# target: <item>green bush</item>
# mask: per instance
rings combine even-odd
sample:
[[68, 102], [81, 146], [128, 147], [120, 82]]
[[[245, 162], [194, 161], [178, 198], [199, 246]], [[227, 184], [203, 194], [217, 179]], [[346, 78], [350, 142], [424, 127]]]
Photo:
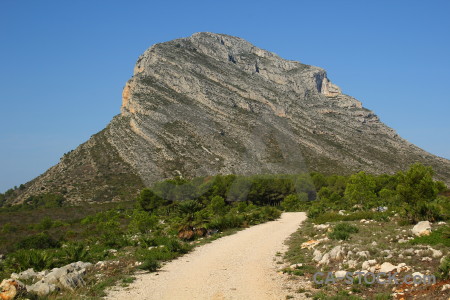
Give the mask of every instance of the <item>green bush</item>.
[[445, 257], [440, 265], [438, 269], [438, 277], [441, 279], [445, 280], [450, 279], [450, 255], [446, 257]]
[[55, 257], [54, 253], [49, 250], [35, 250], [33, 249], [27, 250], [21, 249], [23, 250], [18, 250], [8, 256], [5, 264], [7, 269], [16, 272], [20, 272], [30, 268], [32, 268], [36, 271], [40, 271], [44, 269], [49, 269], [55, 267]]
[[226, 204], [224, 200], [221, 196], [214, 196], [211, 200], [211, 201], [210, 205], [212, 210], [215, 215], [221, 215], [225, 213], [227, 209]]
[[286, 211], [291, 212], [296, 211], [300, 211], [304, 210], [306, 201], [308, 200], [308, 195], [305, 193], [301, 193], [299, 194], [293, 194], [286, 196], [282, 202], [281, 203], [282, 208]]
[[56, 248], [60, 246], [60, 242], [56, 240], [51, 237], [46, 233], [41, 233], [39, 234], [30, 236], [23, 239], [17, 243], [16, 244], [16, 249], [43, 249]]
[[356, 226], [346, 223], [340, 223], [335, 226], [334, 227], [332, 231], [328, 234], [329, 239], [342, 240], [347, 240], [349, 239], [351, 234], [359, 232], [359, 230]]
[[145, 233], [154, 228], [158, 223], [158, 218], [155, 216], [150, 215], [148, 212], [140, 210], [134, 209], [130, 219], [130, 222], [128, 226], [129, 231], [135, 233]]

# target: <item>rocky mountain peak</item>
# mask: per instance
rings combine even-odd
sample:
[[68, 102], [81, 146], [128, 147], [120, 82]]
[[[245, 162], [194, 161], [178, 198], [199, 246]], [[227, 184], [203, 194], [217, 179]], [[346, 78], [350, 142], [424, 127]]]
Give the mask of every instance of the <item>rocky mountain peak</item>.
[[189, 177], [222, 174], [295, 173], [313, 171], [328, 173], [349, 173], [363, 170], [373, 173], [389, 173], [406, 168], [416, 161], [435, 167], [437, 178], [450, 182], [450, 162], [426, 152], [399, 137], [394, 130], [383, 124], [373, 112], [363, 107], [360, 101], [342, 93], [341, 89], [331, 82], [322, 68], [284, 59], [275, 54], [257, 47], [240, 38], [215, 33], [196, 33], [189, 37], [153, 45], [138, 58], [133, 75], [123, 89], [121, 113], [113, 118], [108, 126], [72, 152], [64, 156], [58, 164], [29, 183], [16, 201], [20, 202], [30, 195], [47, 192], [61, 193], [72, 202], [117, 200], [132, 197], [137, 190], [160, 180], [177, 176]]

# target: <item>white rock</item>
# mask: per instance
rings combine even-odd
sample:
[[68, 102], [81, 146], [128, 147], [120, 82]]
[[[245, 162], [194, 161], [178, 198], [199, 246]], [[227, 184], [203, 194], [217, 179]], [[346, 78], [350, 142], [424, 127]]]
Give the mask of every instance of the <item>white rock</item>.
[[445, 291], [449, 289], [450, 289], [450, 284], [446, 284], [442, 286], [442, 290], [440, 291]]
[[345, 277], [347, 273], [347, 271], [343, 270], [339, 270], [341, 271], [336, 271], [334, 274], [337, 279], [341, 279], [345, 278]]
[[322, 258], [319, 262], [318, 265], [328, 265], [330, 262], [330, 257], [329, 253], [325, 253]]
[[33, 292], [40, 296], [45, 296], [57, 290], [57, 286], [53, 284], [47, 283], [45, 281], [41, 280], [32, 285], [26, 287], [28, 292]]
[[313, 255], [313, 259], [315, 262], [319, 262], [322, 259], [323, 255], [321, 251], [317, 249], [315, 251], [314, 249]]
[[315, 230], [316, 229], [320, 230], [327, 229], [331, 226], [328, 224], [318, 224], [320, 225], [315, 225], [313, 226]]
[[360, 251], [356, 253], [356, 255], [361, 257], [364, 258], [369, 258], [369, 254], [370, 255], [368, 251]]
[[443, 254], [441, 250], [437, 250], [432, 248], [429, 249], [432, 251], [432, 256], [433, 258], [437, 258], [442, 257]]
[[331, 260], [337, 261], [343, 259], [345, 255], [344, 251], [342, 247], [343, 246], [337, 245], [339, 246], [335, 246], [329, 253], [329, 256]]
[[431, 232], [431, 225], [429, 221], [420, 221], [422, 222], [418, 222], [411, 230], [414, 235], [419, 236], [429, 235]]
[[367, 260], [369, 261], [364, 261], [362, 264], [362, 269], [364, 270], [368, 270], [377, 263], [376, 260]]
[[395, 266], [388, 262], [384, 262], [380, 267], [379, 272], [388, 273], [389, 273], [395, 270], [395, 271], [397, 270], [397, 266]]
[[357, 261], [353, 260], [349, 260], [347, 263], [349, 268], [353, 268], [352, 269], [357, 267], [358, 264]]
[[431, 262], [432, 260], [432, 258], [428, 257], [424, 257], [420, 260], [422, 261]]
[[376, 246], [378, 245], [376, 241], [374, 241], [370, 244], [375, 247]]

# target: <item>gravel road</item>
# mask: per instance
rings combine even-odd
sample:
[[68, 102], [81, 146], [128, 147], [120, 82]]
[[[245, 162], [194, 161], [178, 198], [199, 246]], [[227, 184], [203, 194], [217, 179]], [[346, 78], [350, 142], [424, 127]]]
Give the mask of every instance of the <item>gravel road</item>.
[[273, 260], [277, 251], [283, 252], [287, 249], [283, 242], [297, 229], [306, 218], [305, 213], [283, 213], [280, 219], [251, 227], [229, 236], [224, 237], [205, 245], [199, 247], [190, 253], [164, 265], [159, 272], [137, 275], [137, 280], [126, 289], [111, 290], [107, 299], [168, 299], [172, 300], [207, 299], [256, 299], [260, 300], [269, 299], [286, 299], [287, 291], [283, 290], [281, 276], [276, 272], [277, 266]]

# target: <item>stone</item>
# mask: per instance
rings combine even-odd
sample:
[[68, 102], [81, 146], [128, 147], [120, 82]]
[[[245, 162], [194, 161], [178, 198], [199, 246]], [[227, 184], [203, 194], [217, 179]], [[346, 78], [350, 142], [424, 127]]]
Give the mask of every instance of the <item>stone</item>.
[[24, 280], [28, 280], [36, 278], [38, 275], [38, 273], [34, 272], [35, 271], [31, 268], [26, 270], [18, 274], [14, 273], [11, 274], [11, 278], [13, 279]]
[[18, 280], [14, 279], [4, 279], [0, 284], [0, 299], [3, 300], [12, 300], [26, 293], [26, 287], [23, 283]]
[[321, 259], [318, 264], [320, 266], [328, 265], [330, 262], [330, 257], [329, 253], [325, 253]]
[[352, 269], [356, 268], [358, 264], [357, 261], [353, 260], [348, 260], [347, 263], [348, 267]]
[[336, 271], [334, 274], [334, 275], [338, 280], [340, 279], [344, 279], [347, 273], [347, 271], [343, 270], [338, 270], [340, 271]]
[[313, 248], [319, 244], [321, 242], [318, 240], [310, 240], [301, 244], [301, 249], [305, 249], [305, 248], [309, 249]]
[[383, 262], [385, 263], [382, 263], [380, 267], [379, 272], [388, 273], [392, 272], [397, 270], [397, 266], [395, 266], [388, 262]]
[[321, 230], [330, 228], [330, 225], [328, 224], [321, 224], [317, 225], [314, 225], [313, 228], [316, 229]]
[[339, 246], [335, 246], [329, 253], [330, 260], [336, 261], [341, 260], [344, 258], [345, 254], [344, 250], [343, 250], [342, 246], [338, 245]]
[[370, 268], [371, 267], [376, 265], [377, 264], [376, 260], [367, 260], [369, 261], [364, 261], [362, 264], [362, 269], [365, 270], [369, 270]]
[[295, 264], [290, 265], [289, 269], [290, 268], [291, 269], [298, 269], [302, 267], [304, 265], [302, 263], [299, 263]]
[[438, 258], [443, 256], [443, 254], [441, 250], [437, 250], [432, 248], [428, 248], [432, 251], [432, 257], [434, 258]]
[[430, 262], [432, 261], [432, 258], [428, 257], [423, 257], [421, 260], [421, 261]]
[[443, 292], [450, 289], [450, 284], [444, 284], [442, 287], [441, 291]]
[[322, 259], [323, 255], [321, 251], [317, 249], [315, 251], [314, 249], [313, 255], [313, 259], [315, 262], [319, 262]]
[[411, 229], [413, 230], [411, 230], [414, 235], [419, 236], [429, 235], [431, 232], [431, 225], [429, 221], [420, 221]]
[[42, 280], [41, 280], [32, 285], [28, 286], [27, 287], [27, 291], [35, 293], [40, 296], [45, 296], [59, 289], [58, 288], [55, 284], [48, 283]]
[[360, 251], [356, 253], [356, 255], [362, 258], [369, 258], [370, 255], [368, 251]]

